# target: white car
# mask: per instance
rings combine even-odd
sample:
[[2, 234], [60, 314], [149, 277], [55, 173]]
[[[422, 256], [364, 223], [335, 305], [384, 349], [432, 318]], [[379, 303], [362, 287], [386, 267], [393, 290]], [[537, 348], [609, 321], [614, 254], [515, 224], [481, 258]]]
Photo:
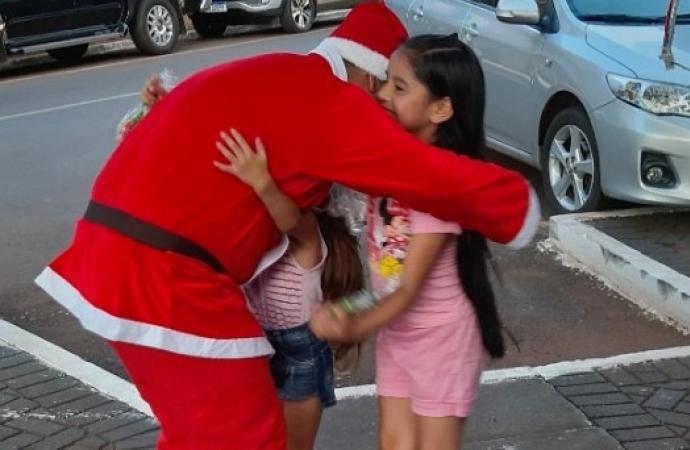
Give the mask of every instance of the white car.
[[548, 201], [560, 212], [583, 212], [597, 209], [604, 196], [645, 204], [690, 205], [690, 0], [671, 0], [675, 27], [665, 28], [669, 0], [386, 0], [413, 35], [425, 33], [444, 34], [456, 33], [473, 48], [482, 62], [487, 88], [486, 126], [488, 143], [494, 149], [541, 169]]

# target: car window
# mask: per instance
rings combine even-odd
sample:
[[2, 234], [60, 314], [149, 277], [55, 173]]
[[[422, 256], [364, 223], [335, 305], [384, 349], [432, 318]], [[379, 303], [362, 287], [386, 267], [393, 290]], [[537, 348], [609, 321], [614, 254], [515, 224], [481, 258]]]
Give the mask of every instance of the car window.
[[498, 2], [498, 0], [473, 0], [477, 3], [485, 5], [492, 7], [496, 7]]
[[[665, 19], [666, 12], [669, 4], [669, 0], [567, 0], [568, 5], [575, 15], [581, 20], [595, 22], [600, 21], [617, 23], [652, 22], [657, 22], [662, 23]], [[681, 1], [679, 5], [679, 18], [690, 16], [690, 3], [687, 1]]]

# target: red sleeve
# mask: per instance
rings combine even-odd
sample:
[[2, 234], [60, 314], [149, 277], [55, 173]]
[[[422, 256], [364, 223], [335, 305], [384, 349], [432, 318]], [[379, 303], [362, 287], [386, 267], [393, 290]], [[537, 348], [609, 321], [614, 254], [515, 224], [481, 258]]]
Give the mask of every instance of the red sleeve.
[[302, 166], [307, 175], [337, 182], [371, 195], [391, 197], [420, 211], [429, 213], [441, 219], [456, 222], [463, 228], [478, 231], [494, 242], [520, 247], [530, 242], [538, 226], [540, 211], [537, 197], [526, 179], [519, 173], [488, 163], [460, 156], [425, 144], [402, 128], [374, 101], [355, 87], [343, 88], [332, 101], [319, 110], [319, 126], [314, 128], [312, 138], [319, 152], [306, 153]]

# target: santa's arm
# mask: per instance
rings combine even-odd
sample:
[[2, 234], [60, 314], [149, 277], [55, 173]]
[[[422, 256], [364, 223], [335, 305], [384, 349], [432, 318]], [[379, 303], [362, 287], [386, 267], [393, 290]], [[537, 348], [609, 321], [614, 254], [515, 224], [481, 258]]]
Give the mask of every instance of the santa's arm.
[[463, 157], [425, 144], [403, 129], [372, 100], [355, 89], [343, 89], [343, 94], [320, 112], [319, 123], [310, 137], [321, 146], [321, 150], [312, 154], [305, 153], [302, 166], [305, 174], [337, 182], [368, 194], [392, 197], [417, 210], [429, 213], [441, 219], [458, 222], [463, 228], [478, 231], [492, 241], [516, 247], [527, 245], [533, 237], [540, 219], [540, 210], [537, 196], [527, 180], [519, 173], [492, 164]]

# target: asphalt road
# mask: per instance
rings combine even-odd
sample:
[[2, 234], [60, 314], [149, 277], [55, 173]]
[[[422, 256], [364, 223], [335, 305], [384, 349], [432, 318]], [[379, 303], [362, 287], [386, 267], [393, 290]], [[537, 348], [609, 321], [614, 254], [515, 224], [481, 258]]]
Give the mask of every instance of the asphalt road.
[[[215, 40], [182, 42], [175, 54], [145, 59], [129, 48], [90, 55], [77, 65], [65, 66], [40, 58], [0, 71], [0, 317], [44, 338], [115, 374], [127, 376], [104, 341], [82, 330], [76, 321], [33, 284], [33, 279], [51, 259], [69, 243], [75, 220], [83, 213], [92, 180], [115, 145], [115, 127], [122, 115], [137, 102], [138, 91], [146, 78], [165, 67], [182, 77], [215, 63], [267, 52], [284, 51], [305, 52], [314, 47], [331, 29], [323, 26], [307, 34], [287, 36], [273, 29], [231, 34]], [[549, 210], [545, 209], [543, 222], [537, 241], [528, 248], [518, 251], [495, 248], [495, 254], [502, 277], [499, 300], [504, 321], [511, 338], [508, 355], [490, 367], [511, 367], [615, 355], [632, 352], [688, 344], [688, 339], [672, 328], [649, 317], [591, 276], [563, 262], [561, 255], [551, 251], [546, 239]], [[369, 345], [357, 374], [339, 379], [342, 384], [370, 383], [373, 379], [373, 364]], [[495, 155], [492, 159], [522, 172], [538, 186], [538, 174], [535, 170]], [[201, 105], [198, 114], [213, 114]], [[309, 86], [285, 86], [307, 90]]]

